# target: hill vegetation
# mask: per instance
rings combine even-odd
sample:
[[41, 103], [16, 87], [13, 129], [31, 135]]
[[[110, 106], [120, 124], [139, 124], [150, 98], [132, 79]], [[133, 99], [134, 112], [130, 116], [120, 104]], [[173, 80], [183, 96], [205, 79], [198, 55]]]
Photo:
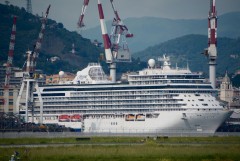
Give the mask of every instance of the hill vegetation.
[[[79, 34], [75, 32], [71, 32], [65, 29], [63, 24], [50, 19], [48, 20], [42, 47], [37, 64], [37, 69], [42, 69], [44, 73], [51, 74], [56, 74], [61, 70], [74, 73], [84, 67], [90, 62], [98, 62], [100, 53], [104, 53], [104, 49], [94, 46], [90, 40], [83, 37]], [[169, 19], [161, 20], [160, 24], [158, 18], [144, 18], [156, 24], [154, 26], [158, 28], [158, 32], [153, 30], [147, 34], [154, 34], [156, 38], [147, 37], [143, 38], [146, 43], [158, 40], [158, 45], [150, 47], [145, 50], [133, 54], [133, 60], [130, 64], [122, 63], [118, 63], [117, 72], [135, 71], [146, 67], [147, 66], [145, 62], [150, 58], [156, 58], [166, 53], [173, 59], [172, 66], [176, 63], [181, 67], [186, 67], [188, 63], [192, 71], [203, 71], [208, 74], [208, 62], [207, 58], [200, 54], [207, 45], [207, 36], [201, 35], [187, 35], [163, 42], [166, 39], [171, 39], [174, 35], [168, 36], [167, 32], [163, 34], [162, 32], [167, 31], [164, 29], [169, 29]], [[13, 15], [17, 15], [17, 25], [16, 42], [13, 62], [14, 66], [22, 67], [26, 60], [25, 53], [28, 49], [32, 50], [33, 46], [37, 40], [41, 25], [41, 18], [37, 15], [35, 16], [26, 12], [24, 8], [19, 8], [12, 5], [8, 6], [0, 4], [0, 64], [6, 63], [12, 24], [12, 19]], [[240, 38], [218, 38], [218, 55], [217, 76], [223, 76], [226, 70], [232, 75], [239, 68], [240, 56]], [[182, 31], [182, 29], [175, 31], [175, 26], [178, 26], [178, 24], [188, 22], [188, 20], [181, 20], [175, 21], [171, 20], [171, 31], [174, 31], [175, 35], [176, 37], [181, 35], [175, 33]], [[220, 33], [224, 31], [231, 37], [239, 35], [237, 31], [228, 31], [233, 27], [229, 26], [222, 29]], [[196, 25], [199, 26], [199, 32], [205, 32], [205, 27], [202, 26], [200, 22], [191, 20], [193, 23], [192, 27], [188, 27], [188, 31]], [[233, 15], [229, 14], [222, 16], [221, 21], [231, 21], [228, 16], [238, 15], [240, 20], [240, 14], [234, 13]], [[147, 25], [140, 25], [143, 27], [143, 31], [150, 31], [148, 23], [144, 23]], [[50, 58], [55, 56], [59, 57], [60, 61], [51, 62]], [[108, 72], [108, 68], [106, 62], [101, 62], [106, 72]], [[72, 45], [74, 42], [76, 52], [75, 54], [71, 53]], [[141, 38], [145, 36], [140, 34], [141, 35], [135, 34], [135, 38]], [[157, 39], [160, 35], [164, 39]], [[239, 22], [234, 22], [237, 27]], [[138, 23], [142, 22], [141, 17], [138, 22]], [[135, 24], [131, 24], [132, 20], [129, 22], [130, 26]], [[142, 34], [146, 34], [146, 32], [142, 32]], [[184, 34], [188, 33], [186, 30]], [[132, 49], [131, 45], [128, 46]]]
[[[42, 46], [37, 63], [37, 68], [42, 69], [45, 73], [49, 74], [53, 74], [57, 73], [61, 70], [75, 73], [79, 70], [87, 66], [88, 62], [98, 62], [100, 53], [104, 52], [103, 48], [99, 48], [92, 44], [90, 40], [83, 37], [76, 32], [71, 32], [65, 29], [63, 23], [57, 23], [56, 21], [49, 19], [46, 28]], [[22, 67], [26, 59], [25, 51], [32, 49], [37, 40], [41, 25], [41, 18], [37, 15], [35, 16], [26, 12], [25, 8], [20, 8], [12, 5], [8, 6], [0, 4], [0, 64], [6, 63], [12, 25], [12, 19], [13, 15], [17, 15], [17, 25], [16, 42], [13, 62], [14, 66]], [[140, 62], [134, 59], [129, 68], [125, 66], [118, 68], [118, 72], [124, 72], [130, 70], [135, 70], [139, 69]], [[51, 62], [49, 58], [56, 56], [60, 58], [60, 61]], [[73, 43], [74, 43], [76, 52], [75, 54], [71, 53]], [[102, 62], [104, 69], [108, 69], [106, 63]], [[51, 15], [51, 8], [49, 13]]]
[[[66, 30], [62, 24], [52, 20], [48, 20], [45, 33], [43, 40], [42, 48], [39, 55], [39, 59], [37, 62], [37, 68], [42, 69], [47, 73], [51, 73], [56, 72], [60, 70], [66, 70], [71, 71], [82, 67], [86, 65], [90, 61], [96, 61], [95, 59], [101, 51], [95, 46], [91, 44], [90, 40], [84, 38], [80, 35], [75, 32], [70, 32]], [[1, 39], [0, 42], [0, 52], [1, 50], [0, 60], [1, 64], [6, 63], [12, 23], [12, 19], [13, 15], [17, 15], [17, 24], [16, 41], [13, 64], [16, 66], [22, 67], [26, 59], [25, 53], [28, 49], [31, 50], [33, 49], [33, 45], [36, 43], [40, 29], [41, 25], [41, 19], [39, 16], [35, 16], [26, 12], [24, 8], [20, 8], [10, 5], [11, 6], [0, 5], [0, 23], [1, 21], [0, 30]], [[58, 56], [61, 60], [54, 63], [47, 60], [54, 56]], [[78, 52], [79, 53], [73, 54], [70, 52], [72, 48], [72, 43], [74, 43]], [[51, 9], [50, 12], [51, 15]]]
[[[191, 71], [202, 71], [207, 74], [208, 72], [208, 58], [202, 55], [203, 51], [207, 46], [207, 42], [208, 40], [207, 36], [201, 35], [187, 35], [182, 37], [181, 37], [161, 43], [157, 45], [148, 48], [144, 50], [133, 55], [136, 58], [141, 58], [142, 61], [151, 58], [156, 58], [165, 54], [169, 55], [172, 61], [172, 65], [178, 64], [178, 66], [186, 67], [188, 62]], [[218, 38], [218, 45], [217, 72], [217, 76], [223, 76], [226, 70], [230, 73], [233, 73], [240, 68], [240, 38], [235, 39], [227, 38]]]

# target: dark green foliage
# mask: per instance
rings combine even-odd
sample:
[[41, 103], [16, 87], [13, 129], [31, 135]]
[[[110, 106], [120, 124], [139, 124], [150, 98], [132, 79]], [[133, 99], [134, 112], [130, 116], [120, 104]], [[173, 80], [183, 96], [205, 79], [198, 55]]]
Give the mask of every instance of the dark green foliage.
[[[189, 35], [181, 37], [147, 48], [146, 50], [134, 54], [134, 57], [139, 57], [143, 60], [147, 60], [150, 58], [156, 58], [165, 54], [170, 55], [172, 62], [172, 66], [175, 66], [175, 62], [181, 67], [186, 67], [188, 62], [191, 71], [202, 71], [208, 75], [208, 58], [201, 54], [208, 45], [207, 44], [208, 39], [207, 36], [199, 35]], [[233, 73], [239, 68], [240, 56], [240, 38], [236, 39], [224, 38], [218, 38], [218, 47], [217, 70], [217, 76], [224, 76], [226, 69], [229, 73]], [[236, 55], [237, 57], [235, 58], [231, 55]]]
[[231, 80], [234, 87], [240, 87], [240, 75], [235, 75], [237, 76], [234, 76]]
[[[62, 23], [57, 23], [54, 21], [49, 19], [46, 28], [42, 46], [37, 63], [37, 68], [41, 69], [48, 74], [58, 73], [60, 69], [61, 70], [72, 72], [80, 69], [87, 65], [88, 62], [96, 62], [102, 50], [94, 46], [89, 40], [84, 38], [76, 32], [71, 32], [65, 29]], [[41, 26], [41, 22], [40, 17], [27, 13], [23, 8], [21, 9], [12, 5], [8, 6], [0, 4], [0, 64], [6, 63], [7, 60], [9, 44], [12, 25], [12, 19], [13, 15], [17, 15], [17, 25], [16, 42], [13, 62], [14, 66], [22, 67], [26, 60], [25, 53], [28, 50], [33, 50], [33, 47], [36, 42], [37, 41]], [[61, 60], [52, 64], [48, 59], [54, 56], [58, 56]], [[75, 45], [77, 53], [75, 54], [70, 53], [73, 42]]]
[[[63, 23], [57, 23], [50, 19], [47, 22], [47, 28], [46, 28], [42, 46], [37, 63], [37, 68], [42, 69], [44, 73], [51, 74], [55, 74], [62, 70], [67, 72], [71, 72], [75, 73], [79, 70], [87, 66], [88, 62], [98, 62], [100, 53], [104, 53], [104, 48], [98, 48], [92, 44], [90, 40], [84, 38], [76, 32], [71, 32], [65, 29]], [[12, 15], [17, 15], [17, 27], [16, 42], [14, 54], [14, 58], [13, 62], [14, 66], [22, 67], [26, 60], [25, 53], [28, 49], [32, 50], [34, 45], [37, 40], [41, 25], [40, 17], [27, 13], [24, 8], [20, 9], [18, 7], [1, 5], [0, 3], [0, 64], [6, 63], [7, 59], [8, 49], [9, 44], [12, 25]], [[127, 64], [122, 63], [118, 64], [118, 72], [122, 72], [138, 70], [142, 68], [143, 64], [146, 65], [138, 60], [133, 59], [132, 63]], [[50, 58], [56, 56], [60, 58], [60, 61], [54, 62], [49, 61]], [[102, 62], [101, 63], [107, 73], [109, 71], [106, 63]], [[71, 53], [73, 43], [74, 43], [76, 52], [75, 55]], [[51, 15], [51, 8], [49, 13]]]
[[[45, 33], [42, 46], [37, 63], [37, 68], [42, 70], [48, 74], [55, 74], [62, 70], [66, 72], [75, 72], [85, 67], [90, 62], [98, 62], [100, 53], [104, 53], [104, 48], [98, 48], [91, 43], [89, 39], [84, 38], [76, 32], [71, 32], [65, 29], [63, 23], [56, 23], [55, 21], [48, 19], [47, 26]], [[208, 71], [208, 62], [207, 58], [200, 54], [207, 45], [207, 37], [200, 35], [188, 35], [171, 40], [149, 48], [141, 52], [135, 53], [133, 61], [130, 63], [117, 63], [117, 72], [120, 73], [130, 71], [136, 71], [141, 69], [147, 67], [146, 63], [147, 59], [156, 57], [166, 53], [172, 57], [172, 64], [174, 67], [176, 62], [181, 67], [187, 67], [187, 61], [192, 71], [204, 71], [207, 75]], [[6, 63], [12, 25], [12, 15], [18, 15], [17, 24], [16, 42], [13, 62], [14, 66], [22, 67], [26, 60], [25, 53], [28, 49], [32, 50], [37, 40], [41, 25], [41, 21], [39, 17], [26, 12], [24, 8], [21, 9], [12, 5], [8, 6], [2, 5], [0, 3], [0, 64]], [[239, 68], [240, 56], [240, 39], [218, 38], [218, 46], [217, 75], [223, 75], [227, 69], [230, 74], [235, 72]], [[152, 18], [145, 18], [155, 24], [155, 26], [163, 26], [167, 29], [166, 23], [170, 20], [163, 19], [159, 25], [159, 20]], [[61, 60], [53, 63], [48, 60], [55, 55]], [[144, 42], [149, 42], [153, 39], [147, 39], [143, 36], [136, 34], [134, 38], [144, 38]], [[105, 62], [101, 62], [107, 74], [109, 70]], [[76, 53], [72, 55], [71, 51], [73, 42], [75, 46]], [[238, 55], [238, 58], [233, 58], [229, 55]], [[151, 29], [147, 25], [141, 26], [147, 29]], [[129, 42], [136, 41], [135, 39], [128, 39]], [[156, 32], [151, 30], [156, 36]], [[199, 23], [194, 21], [195, 25]], [[137, 45], [141, 47], [141, 43]], [[170, 22], [174, 24], [177, 22]], [[227, 28], [226, 32], [230, 30]], [[163, 41], [161, 38], [159, 42]], [[223, 31], [224, 27], [220, 30]], [[238, 15], [236, 12], [234, 15]], [[229, 15], [227, 13], [225, 17]], [[184, 24], [184, 22], [178, 21], [180, 22]], [[167, 35], [162, 37], [167, 37]]]

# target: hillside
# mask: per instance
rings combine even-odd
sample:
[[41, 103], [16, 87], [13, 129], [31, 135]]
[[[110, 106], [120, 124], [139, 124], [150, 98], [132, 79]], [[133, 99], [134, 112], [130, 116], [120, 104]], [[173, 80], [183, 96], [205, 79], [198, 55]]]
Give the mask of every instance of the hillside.
[[[90, 40], [83, 37], [77, 33], [66, 30], [62, 24], [52, 20], [48, 20], [45, 35], [43, 40], [43, 44], [37, 64], [37, 69], [42, 69], [45, 73], [50, 74], [57, 73], [61, 70], [75, 73], [76, 71], [81, 69], [86, 66], [90, 62], [98, 62], [99, 54], [104, 52], [103, 48], [98, 48], [92, 44]], [[177, 63], [181, 66], [186, 66], [188, 61], [190, 68], [194, 71], [203, 71], [208, 74], [208, 63], [207, 58], [200, 54], [207, 45], [207, 37], [202, 35], [187, 35], [189, 36], [184, 36], [160, 43], [159, 42], [164, 41], [159, 39], [157, 45], [150, 47], [143, 51], [133, 54], [134, 59], [132, 63], [118, 63], [117, 68], [118, 73], [129, 71], [135, 71], [146, 67], [146, 60], [155, 57], [160, 56], [165, 53], [170, 54], [173, 60], [173, 64]], [[26, 59], [25, 54], [26, 50], [30, 49], [31, 50], [37, 39], [41, 27], [40, 18], [37, 16], [32, 15], [26, 12], [25, 9], [11, 6], [0, 5], [0, 64], [6, 63], [10, 36], [12, 24], [12, 15], [18, 15], [17, 24], [16, 42], [13, 62], [14, 66], [22, 67]], [[240, 56], [240, 39], [222, 38], [218, 38], [218, 56], [217, 75], [223, 75], [226, 69], [231, 73], [233, 73], [239, 68]], [[225, 30], [229, 37], [233, 37], [232, 33], [238, 34], [237, 31], [228, 32], [232, 26], [230, 24]], [[59, 61], [53, 63], [48, 59], [54, 56], [60, 57]], [[77, 52], [73, 54], [70, 52], [72, 48], [72, 43], [74, 43]], [[102, 62], [103, 67], [107, 73], [109, 71], [106, 63]], [[167, 29], [168, 20], [166, 18], [165, 22], [158, 26], [158, 27], [166, 25]], [[152, 44], [151, 40], [146, 38], [144, 41]], [[167, 33], [164, 33], [169, 40], [173, 34], [167, 37]], [[141, 33], [140, 36], [135, 34], [135, 38], [141, 37]], [[155, 32], [151, 30], [150, 34], [154, 34]], [[227, 13], [224, 17], [230, 16]], [[162, 34], [155, 34], [156, 37]], [[239, 22], [235, 22], [236, 27]], [[199, 31], [203, 27], [199, 26]], [[239, 57], [234, 58], [234, 54]], [[171, 27], [175, 28], [173, 23]], [[145, 28], [144, 26], [144, 30], [149, 30]], [[197, 20], [195, 23], [198, 24]]]
[[[207, 36], [201, 35], [188, 35], [164, 42], [154, 46], [150, 47], [143, 51], [134, 54], [133, 56], [136, 58], [141, 58], [141, 61], [147, 60], [150, 58], [156, 58], [166, 53], [166, 54], [170, 55], [173, 61], [172, 64], [178, 63], [179, 66], [186, 67], [188, 62], [189, 66], [192, 71], [202, 71], [208, 74], [208, 61], [206, 57], [201, 54], [207, 46], [207, 40], [208, 40]], [[226, 38], [218, 38], [218, 43], [217, 76], [224, 75], [224, 74], [227, 69], [229, 73], [233, 73], [240, 68], [240, 38], [236, 39]]]
[[[42, 46], [37, 63], [37, 68], [42, 69], [44, 73], [51, 74], [56, 74], [61, 70], [74, 73], [79, 70], [87, 66], [88, 62], [98, 62], [100, 53], [104, 53], [103, 48], [99, 48], [92, 44], [90, 40], [83, 37], [75, 32], [71, 32], [65, 29], [62, 23], [57, 23], [56, 21], [48, 19], [47, 24]], [[22, 67], [26, 59], [25, 53], [28, 49], [32, 49], [37, 40], [41, 25], [40, 18], [39, 16], [35, 16], [26, 12], [24, 8], [20, 8], [10, 5], [11, 6], [0, 5], [0, 65], [4, 64], [7, 60], [10, 37], [12, 25], [12, 19], [13, 15], [17, 15], [17, 25], [16, 42], [13, 62], [14, 66]], [[122, 72], [138, 70], [144, 65], [145, 68], [146, 64], [134, 59], [128, 65], [119, 63], [117, 70], [118, 73]], [[51, 57], [55, 56], [60, 57], [60, 60], [53, 63], [49, 61]], [[102, 61], [101, 63], [103, 66], [105, 71], [109, 72], [108, 68], [106, 63]], [[73, 42], [75, 45], [76, 54], [71, 53]], [[51, 8], [49, 13], [51, 15]]]
[[[37, 68], [42, 69], [47, 73], [57, 73], [60, 69], [66, 71], [75, 71], [87, 65], [88, 62], [94, 61], [96, 62], [98, 57], [102, 50], [93, 45], [89, 39], [84, 38], [80, 35], [75, 32], [71, 32], [65, 29], [62, 23], [57, 23], [53, 20], [48, 20], [42, 46], [37, 64]], [[25, 53], [28, 49], [32, 50], [35, 43], [38, 37], [41, 25], [40, 17], [27, 13], [24, 8], [21, 9], [12, 5], [8, 6], [0, 4], [0, 54], [0, 64], [6, 63], [9, 44], [12, 25], [12, 16], [15, 15], [17, 16], [17, 26], [16, 41], [13, 64], [16, 66], [22, 67], [26, 59]], [[60, 61], [53, 63], [49, 61], [48, 62], [49, 58], [55, 56], [60, 57]], [[77, 53], [73, 54], [70, 52], [72, 48], [72, 44], [74, 42]], [[49, 13], [51, 15], [51, 8]]]
[[[207, 35], [207, 28], [208, 22], [207, 17], [204, 19], [171, 19], [152, 17], [144, 17], [140, 18], [129, 18], [123, 21], [134, 35], [134, 38], [128, 39], [128, 43], [130, 48], [132, 52], [137, 52], [143, 50], [148, 47], [182, 36], [190, 34], [196, 34]], [[240, 36], [240, 12], [232, 12], [234, 13], [229, 13], [222, 15], [218, 16], [218, 36], [223, 37], [236, 38]], [[101, 31], [99, 26], [94, 28], [89, 29], [82, 32], [82, 35], [90, 39], [96, 39], [101, 40]], [[108, 31], [110, 31], [112, 21], [107, 21]]]

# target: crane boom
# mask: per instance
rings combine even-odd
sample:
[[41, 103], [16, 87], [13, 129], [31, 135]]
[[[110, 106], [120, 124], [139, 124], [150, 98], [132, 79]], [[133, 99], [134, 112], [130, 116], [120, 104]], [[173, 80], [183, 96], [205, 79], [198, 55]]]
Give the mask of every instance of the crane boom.
[[116, 65], [111, 48], [111, 42], [109, 36], [107, 32], [106, 24], [105, 22], [104, 15], [101, 2], [99, 1], [101, 0], [98, 0], [98, 7], [100, 22], [102, 34], [103, 39], [104, 43], [105, 53], [107, 63], [111, 64], [110, 65], [110, 76], [113, 83], [117, 82], [116, 81]]
[[110, 0], [115, 17], [113, 20], [112, 25], [112, 29], [111, 33], [110, 38], [112, 42], [112, 46], [111, 47], [115, 62], [130, 62], [131, 60], [131, 54], [130, 54], [127, 42], [125, 39], [125, 38], [129, 38], [133, 37], [133, 34], [131, 34], [126, 26], [121, 19], [114, 5], [113, 0]]
[[[208, 42], [209, 48], [215, 48], [217, 43], [217, 32], [216, 34], [217, 28], [217, 22], [216, 5], [215, 0], [210, 0], [210, 8], [208, 20]], [[216, 51], [211, 51], [209, 54], [209, 56], [216, 56]], [[214, 47], [211, 47], [212, 46]]]
[[112, 6], [116, 19], [116, 20], [121, 21], [121, 20], [116, 9], [115, 10], [115, 5], [113, 4], [113, 0], [110, 0]]
[[14, 51], [15, 44], [16, 30], [16, 24], [17, 18], [15, 15], [13, 18], [13, 24], [11, 34], [9, 46], [8, 58], [7, 62], [6, 71], [5, 83], [5, 87], [8, 88], [10, 82], [11, 68], [13, 59]]
[[103, 40], [104, 42], [105, 54], [107, 62], [111, 63], [113, 60], [112, 53], [110, 47], [111, 49], [111, 42], [109, 36], [107, 32], [106, 24], [105, 22], [104, 15], [101, 2], [99, 1], [101, 0], [98, 0], [98, 7], [100, 22], [102, 34]]
[[125, 26], [119, 15], [117, 10], [116, 10], [115, 6], [113, 2], [113, 0], [110, 0], [112, 6], [113, 12], [114, 10], [115, 17], [113, 21], [113, 26], [116, 26], [120, 28], [120, 31], [119, 32], [123, 35], [128, 38], [133, 37], [133, 34], [130, 33], [126, 25]]
[[41, 49], [42, 42], [45, 31], [47, 19], [49, 12], [49, 8], [50, 10], [51, 5], [49, 5], [46, 11], [45, 16], [42, 20], [41, 30], [39, 34], [38, 39], [35, 46], [34, 47], [32, 58], [32, 61], [30, 71], [30, 75], [34, 73], [35, 71], [36, 65], [36, 61], [38, 57], [40, 49]]
[[80, 15], [78, 23], [77, 23], [79, 28], [81, 28], [85, 26], [83, 22], [83, 19], [88, 5], [89, 1], [90, 0], [84, 0], [83, 7], [82, 8], [81, 15]]

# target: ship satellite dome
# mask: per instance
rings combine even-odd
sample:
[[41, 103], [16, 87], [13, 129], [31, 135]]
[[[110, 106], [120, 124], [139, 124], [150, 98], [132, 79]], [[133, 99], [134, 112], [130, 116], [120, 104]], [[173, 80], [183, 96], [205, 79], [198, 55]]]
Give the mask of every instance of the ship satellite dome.
[[60, 78], [61, 77], [64, 75], [64, 71], [60, 71], [59, 74]]
[[148, 62], [149, 67], [153, 68], [155, 65], [155, 60], [153, 59], [149, 59]]

